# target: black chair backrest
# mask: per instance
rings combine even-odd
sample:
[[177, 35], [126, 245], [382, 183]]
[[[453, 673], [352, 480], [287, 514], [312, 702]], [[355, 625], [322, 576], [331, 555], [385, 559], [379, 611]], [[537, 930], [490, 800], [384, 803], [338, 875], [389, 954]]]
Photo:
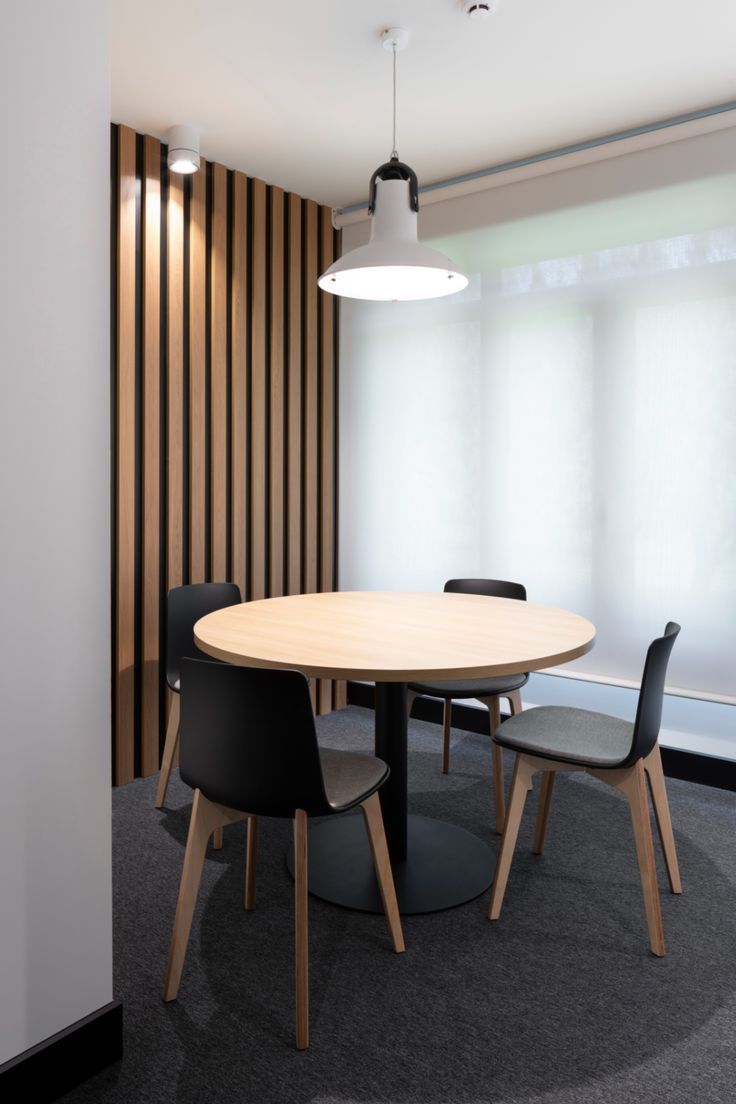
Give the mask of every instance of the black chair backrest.
[[466, 579], [452, 579], [447, 581], [444, 588], [445, 592], [450, 592], [482, 595], [520, 600], [527, 600], [526, 588], [522, 584], [501, 580], [468, 578]]
[[628, 766], [649, 755], [657, 741], [660, 729], [666, 673], [669, 660], [673, 646], [681, 627], [678, 623], [668, 622], [665, 628], [663, 636], [655, 639], [648, 648], [643, 672], [633, 735], [631, 752], [621, 766]]
[[180, 774], [185, 783], [200, 790], [209, 800], [258, 815], [292, 817], [297, 809], [304, 809], [308, 815], [323, 815], [332, 811], [326, 798], [307, 677], [296, 671], [250, 668], [186, 658], [182, 660], [180, 742]]
[[208, 658], [194, 643], [193, 627], [200, 618], [219, 609], [241, 603], [242, 599], [238, 586], [233, 583], [202, 583], [182, 586], [170, 589], [167, 596], [166, 625], [166, 681], [172, 686], [180, 677], [182, 659], [186, 656]]

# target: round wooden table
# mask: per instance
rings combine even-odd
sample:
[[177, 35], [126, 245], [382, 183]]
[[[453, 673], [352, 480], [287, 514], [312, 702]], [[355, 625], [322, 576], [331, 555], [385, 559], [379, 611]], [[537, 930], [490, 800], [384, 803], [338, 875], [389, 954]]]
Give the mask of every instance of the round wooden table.
[[[370, 680], [376, 683], [375, 753], [390, 765], [391, 775], [381, 791], [381, 802], [400, 910], [405, 914], [431, 912], [461, 904], [479, 895], [491, 884], [494, 854], [484, 842], [462, 828], [429, 818], [407, 814], [407, 732], [406, 691], [408, 682], [495, 676], [536, 670], [567, 662], [591, 650], [596, 632], [590, 620], [566, 611], [522, 601], [454, 593], [331, 592], [252, 601], [211, 613], [195, 624], [195, 640], [203, 652], [231, 663], [248, 666], [297, 668], [309, 677]], [[381, 913], [382, 909], [361, 817], [348, 815], [316, 824], [310, 829], [309, 889], [318, 897], [349, 907]]]

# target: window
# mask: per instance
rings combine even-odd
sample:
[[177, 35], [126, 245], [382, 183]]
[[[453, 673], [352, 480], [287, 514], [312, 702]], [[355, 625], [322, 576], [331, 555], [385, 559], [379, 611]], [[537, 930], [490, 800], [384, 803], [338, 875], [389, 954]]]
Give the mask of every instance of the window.
[[479, 574], [524, 581], [531, 600], [573, 609], [590, 617], [599, 629], [597, 647], [574, 667], [605, 679], [639, 680], [645, 644], [672, 618], [684, 625], [668, 672], [671, 685], [717, 698], [736, 694], [736, 173], [720, 174], [519, 218], [433, 240], [472, 276], [468, 290], [453, 298], [413, 304], [346, 303], [342, 318], [342, 482], [341, 587], [439, 589], [447, 576]]

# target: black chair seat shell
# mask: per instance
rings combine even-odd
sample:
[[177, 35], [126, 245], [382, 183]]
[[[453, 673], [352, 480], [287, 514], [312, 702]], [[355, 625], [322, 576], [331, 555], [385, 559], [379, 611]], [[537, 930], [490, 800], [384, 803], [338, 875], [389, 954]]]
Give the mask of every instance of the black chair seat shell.
[[494, 744], [516, 753], [510, 793], [488, 910], [489, 920], [499, 919], [528, 791], [532, 789], [535, 773], [543, 775], [533, 847], [534, 854], [542, 854], [556, 772], [585, 771], [622, 793], [628, 800], [652, 954], [661, 957], [666, 953], [649, 806], [651, 796], [671, 890], [680, 895], [682, 887], [658, 738], [661, 723], [667, 665], [681, 626], [675, 622], [667, 622], [663, 634], [651, 642], [647, 650], [634, 722], [584, 709], [554, 706], [532, 708], [509, 719], [495, 731]]
[[213, 661], [213, 657], [206, 655], [195, 644], [193, 634], [194, 624], [209, 613], [243, 602], [238, 584], [226, 582], [190, 584], [170, 589], [167, 596], [166, 639], [166, 679], [171, 691], [180, 693], [181, 662], [184, 657], [197, 658]]
[[[195, 624], [204, 616], [219, 609], [239, 604], [243, 600], [238, 586], [232, 582], [220, 583], [195, 583], [172, 588], [168, 591], [166, 602], [166, 623], [165, 672], [166, 682], [172, 693], [168, 708], [167, 729], [155, 802], [157, 808], [163, 807], [179, 738], [179, 698], [181, 691], [181, 664], [184, 657], [209, 658], [195, 644], [193, 632]], [[219, 833], [215, 846], [221, 845]]]
[[298, 671], [244, 667], [184, 657], [181, 662], [181, 779], [195, 791], [164, 986], [164, 1001], [177, 997], [209, 836], [223, 827], [247, 819], [244, 908], [250, 911], [255, 905], [256, 854], [259, 816], [293, 818], [294, 844], [296, 1038], [298, 1050], [309, 1046], [308, 817], [330, 816], [360, 805], [394, 952], [404, 952], [404, 939], [377, 789], [390, 774], [387, 764], [373, 755], [319, 748], [307, 678]]

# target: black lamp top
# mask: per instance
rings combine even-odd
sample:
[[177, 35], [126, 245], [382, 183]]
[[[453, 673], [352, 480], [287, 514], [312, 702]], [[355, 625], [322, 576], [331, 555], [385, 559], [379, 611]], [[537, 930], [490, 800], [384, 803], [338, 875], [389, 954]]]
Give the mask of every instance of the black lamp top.
[[408, 181], [410, 185], [410, 208], [417, 213], [419, 208], [418, 193], [418, 181], [415, 172], [406, 164], [399, 160], [398, 156], [394, 154], [389, 161], [379, 166], [372, 175], [369, 186], [369, 196], [368, 211], [369, 215], [373, 215], [375, 211], [376, 195], [376, 180], [401, 180]]

